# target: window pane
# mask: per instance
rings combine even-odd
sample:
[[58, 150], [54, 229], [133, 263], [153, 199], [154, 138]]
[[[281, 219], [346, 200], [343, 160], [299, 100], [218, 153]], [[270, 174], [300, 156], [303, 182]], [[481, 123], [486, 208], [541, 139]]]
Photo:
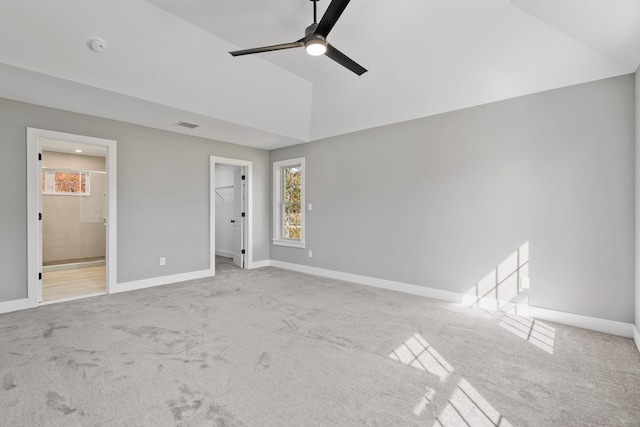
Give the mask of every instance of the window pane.
[[55, 192], [71, 193], [75, 193], [79, 192], [80, 188], [79, 182], [80, 180], [80, 174], [76, 173], [64, 172], [55, 172]]
[[42, 192], [48, 194], [59, 194], [66, 195], [70, 194], [85, 195], [89, 195], [90, 191], [90, 176], [88, 172], [70, 171], [64, 171], [42, 170]]
[[283, 222], [283, 237], [289, 239], [301, 239], [301, 191], [302, 169], [300, 165], [297, 165], [283, 168], [283, 214], [282, 218]]
[[301, 239], [301, 207], [300, 203], [283, 203], [283, 237], [290, 239]]
[[301, 168], [298, 164], [298, 166], [294, 166], [285, 168], [283, 170], [284, 177], [283, 182], [283, 196], [284, 202], [290, 202], [299, 203], [301, 200]]
[[305, 209], [304, 202], [305, 158], [300, 158], [292, 159], [273, 162], [273, 178], [274, 188], [273, 201], [274, 211], [273, 244], [278, 245], [305, 248]]

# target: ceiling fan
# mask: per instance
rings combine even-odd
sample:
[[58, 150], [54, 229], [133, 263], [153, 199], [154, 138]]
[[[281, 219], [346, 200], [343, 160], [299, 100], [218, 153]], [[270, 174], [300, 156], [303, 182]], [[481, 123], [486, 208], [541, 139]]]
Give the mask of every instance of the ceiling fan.
[[311, 0], [313, 3], [314, 22], [305, 29], [305, 36], [294, 42], [248, 49], [229, 52], [233, 57], [238, 56], [300, 47], [304, 47], [309, 55], [318, 56], [324, 54], [335, 61], [358, 75], [363, 74], [368, 71], [327, 42], [326, 38], [334, 26], [348, 4], [351, 0], [333, 0], [330, 4], [319, 23], [317, 21], [316, 0]]

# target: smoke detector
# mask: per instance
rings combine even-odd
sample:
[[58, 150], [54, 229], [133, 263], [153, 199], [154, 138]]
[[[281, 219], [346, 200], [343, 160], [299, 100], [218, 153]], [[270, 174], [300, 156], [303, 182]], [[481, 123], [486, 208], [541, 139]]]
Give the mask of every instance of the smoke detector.
[[101, 53], [105, 51], [107, 47], [107, 45], [105, 41], [99, 38], [95, 38], [88, 41], [88, 45], [93, 51], [97, 53]]

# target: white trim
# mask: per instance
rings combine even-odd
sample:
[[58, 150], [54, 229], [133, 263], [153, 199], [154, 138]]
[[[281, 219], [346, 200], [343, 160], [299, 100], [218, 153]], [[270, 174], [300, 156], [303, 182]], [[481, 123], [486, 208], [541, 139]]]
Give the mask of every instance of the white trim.
[[305, 248], [306, 244], [307, 243], [303, 240], [283, 239], [272, 239], [272, 242], [274, 245], [292, 247], [301, 248]]
[[227, 258], [233, 258], [234, 253], [229, 251], [223, 250], [217, 250], [216, 248], [215, 253], [215, 255]]
[[632, 335], [632, 324], [628, 323], [569, 313], [531, 306], [530, 309], [531, 317], [577, 327], [611, 334], [630, 338]]
[[[416, 295], [456, 303], [467, 303], [468, 297], [459, 293], [387, 280], [324, 269], [274, 260], [270, 260], [267, 265], [279, 268], [340, 280]], [[568, 313], [537, 307], [530, 307], [530, 313], [531, 317], [563, 324], [625, 337], [634, 337], [640, 351], [640, 335], [632, 324], [616, 321]]]
[[27, 298], [23, 298], [25, 299], [13, 300], [4, 302], [0, 302], [0, 314], [12, 312], [22, 310], [29, 308], [29, 302]]
[[270, 260], [262, 260], [258, 261], [254, 261], [252, 264], [251, 269], [261, 268], [266, 267], [268, 267], [272, 265], [272, 261]]
[[640, 333], [635, 325], [632, 325], [633, 331], [633, 339], [637, 347], [639, 352], [640, 352]]
[[[305, 205], [306, 192], [305, 188], [306, 174], [305, 157], [298, 157], [300, 158], [289, 159], [273, 162], [272, 166], [273, 178], [273, 192], [272, 196], [273, 210], [273, 232], [272, 245], [300, 248], [306, 248], [306, 203]], [[293, 166], [300, 165], [302, 173], [301, 178], [301, 237], [299, 240], [293, 239], [284, 239], [282, 236], [282, 217], [281, 208], [282, 196], [281, 192], [282, 186], [282, 169], [288, 166]]]
[[382, 279], [330, 270], [279, 261], [275, 260], [271, 260], [270, 265], [274, 267], [340, 280], [352, 282], [364, 285], [370, 286], [426, 297], [457, 303], [461, 302], [461, 294], [453, 292], [398, 282]]
[[41, 138], [47, 138], [74, 142], [82, 144], [96, 145], [106, 147], [106, 162], [105, 167], [107, 175], [106, 191], [107, 196], [106, 263], [107, 267], [106, 276], [106, 288], [108, 293], [115, 286], [117, 278], [117, 157], [116, 147], [117, 142], [113, 140], [27, 127], [26, 141], [27, 145], [27, 240], [28, 245], [27, 272], [27, 290], [29, 307], [34, 307], [40, 305], [41, 283], [36, 274], [42, 267], [41, 244], [41, 223], [37, 218], [41, 208], [40, 186], [41, 178], [41, 165], [37, 159], [42, 147]]
[[253, 161], [251, 161], [213, 156], [210, 156], [210, 253], [210, 266], [211, 276], [215, 276], [215, 256], [216, 252], [215, 245], [215, 187], [215, 167], [216, 163], [228, 165], [246, 167], [246, 179], [247, 203], [246, 207], [247, 215], [247, 224], [245, 236], [245, 247], [248, 254], [245, 258], [245, 268], [252, 269], [254, 248], [253, 243]]
[[107, 295], [107, 293], [105, 292], [96, 292], [98, 293], [93, 293], [84, 295], [76, 296], [48, 301], [44, 301], [40, 303], [41, 306], [46, 305], [77, 300], [93, 297]]
[[193, 272], [176, 274], [168, 276], [164, 276], [134, 281], [119, 283], [110, 290], [110, 293], [118, 293], [153, 287], [181, 282], [191, 280], [212, 277], [213, 275], [211, 270], [202, 270]]

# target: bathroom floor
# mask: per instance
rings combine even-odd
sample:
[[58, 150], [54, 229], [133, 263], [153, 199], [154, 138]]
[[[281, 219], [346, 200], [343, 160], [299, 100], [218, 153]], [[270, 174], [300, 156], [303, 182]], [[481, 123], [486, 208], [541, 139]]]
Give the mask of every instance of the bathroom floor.
[[104, 265], [99, 266], [44, 272], [43, 275], [43, 302], [51, 301], [82, 296], [106, 292], [106, 267]]

